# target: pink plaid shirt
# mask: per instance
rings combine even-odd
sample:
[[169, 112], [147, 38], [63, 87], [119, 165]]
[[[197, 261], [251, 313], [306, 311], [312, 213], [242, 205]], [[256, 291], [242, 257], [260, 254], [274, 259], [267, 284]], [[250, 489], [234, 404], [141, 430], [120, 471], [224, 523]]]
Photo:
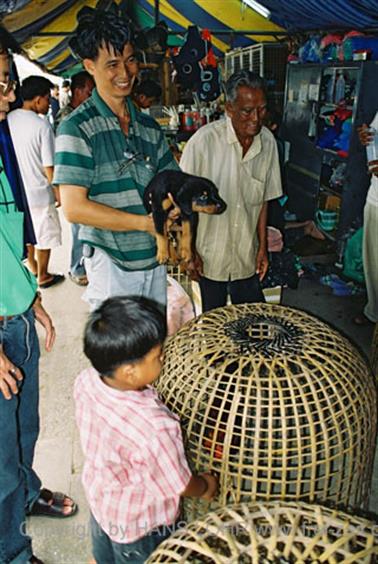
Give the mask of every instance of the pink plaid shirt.
[[83, 371], [76, 379], [74, 390], [77, 423], [79, 428], [82, 447], [85, 457], [82, 479], [90, 509], [95, 519], [112, 540], [121, 543], [130, 543], [144, 536], [155, 527], [173, 524], [178, 516], [180, 495], [188, 485], [191, 475], [185, 455], [179, 421], [159, 399], [156, 391], [151, 386], [142, 391], [118, 391], [104, 384], [95, 369], [91, 368]]

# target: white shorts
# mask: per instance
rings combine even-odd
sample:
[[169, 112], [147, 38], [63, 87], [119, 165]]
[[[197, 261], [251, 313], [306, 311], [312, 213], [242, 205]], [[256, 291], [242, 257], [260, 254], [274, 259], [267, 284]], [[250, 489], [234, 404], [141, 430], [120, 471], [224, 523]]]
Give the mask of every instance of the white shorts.
[[61, 227], [57, 210], [54, 204], [43, 207], [34, 207], [30, 209], [36, 240], [37, 242], [34, 248], [45, 250], [55, 248], [62, 244]]
[[91, 311], [99, 307], [104, 300], [110, 297], [124, 295], [136, 295], [151, 298], [165, 307], [167, 302], [167, 273], [165, 265], [160, 265], [149, 270], [141, 271], [124, 271], [117, 267], [108, 254], [96, 247], [91, 258], [85, 258], [84, 263], [89, 283], [83, 296], [83, 300], [89, 303]]

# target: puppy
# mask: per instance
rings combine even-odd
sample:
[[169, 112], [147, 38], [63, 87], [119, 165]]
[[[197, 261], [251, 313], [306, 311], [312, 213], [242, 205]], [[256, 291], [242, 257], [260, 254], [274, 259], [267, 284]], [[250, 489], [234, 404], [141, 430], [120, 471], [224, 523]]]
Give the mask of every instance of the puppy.
[[[174, 263], [181, 259], [185, 264], [191, 261], [196, 231], [198, 223], [198, 212], [210, 214], [222, 214], [226, 208], [226, 204], [221, 198], [215, 185], [208, 179], [192, 175], [180, 171], [168, 170], [157, 174], [146, 187], [144, 194], [144, 205], [148, 213], [152, 213], [157, 236], [157, 259], [160, 264], [166, 263], [169, 259]], [[177, 233], [182, 232], [177, 244], [178, 254], [169, 246], [170, 235], [175, 229], [174, 223], [182, 225]], [[168, 213], [175, 207], [179, 209], [179, 219], [171, 220]]]

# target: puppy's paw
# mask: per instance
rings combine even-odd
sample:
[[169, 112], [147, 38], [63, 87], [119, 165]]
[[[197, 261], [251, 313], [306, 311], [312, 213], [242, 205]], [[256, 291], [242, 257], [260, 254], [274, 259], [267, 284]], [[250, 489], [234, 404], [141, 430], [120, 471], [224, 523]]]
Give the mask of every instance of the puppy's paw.
[[169, 258], [169, 254], [167, 252], [163, 251], [158, 251], [156, 257], [159, 264], [164, 264], [168, 263]]
[[192, 259], [192, 254], [190, 248], [181, 248], [180, 252], [181, 258], [184, 263], [189, 263]]

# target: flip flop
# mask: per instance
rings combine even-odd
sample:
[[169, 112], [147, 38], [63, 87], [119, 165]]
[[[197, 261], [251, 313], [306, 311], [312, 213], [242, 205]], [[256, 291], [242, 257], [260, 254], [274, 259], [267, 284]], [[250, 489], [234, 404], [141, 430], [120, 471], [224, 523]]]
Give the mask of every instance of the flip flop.
[[51, 280], [48, 281], [43, 283], [40, 283], [39, 286], [41, 289], [45, 289], [64, 281], [65, 277], [64, 275], [60, 274], [54, 274]]
[[79, 276], [75, 275], [70, 272], [68, 273], [71, 281], [80, 286], [84, 286], [88, 285], [88, 279], [86, 275]]
[[44, 564], [43, 561], [38, 558], [34, 555], [32, 555], [32, 557], [28, 560], [28, 564]]
[[345, 282], [340, 279], [338, 275], [334, 274], [330, 274], [322, 276], [319, 278], [319, 282], [323, 285], [330, 286], [328, 287], [334, 288], [337, 286], [344, 286]]
[[[37, 498], [28, 514], [34, 516], [41, 516], [61, 518], [67, 518], [76, 514], [78, 509], [77, 504], [73, 502], [71, 506], [71, 511], [68, 513], [63, 513], [64, 503], [65, 499], [70, 499], [69, 497], [59, 492], [53, 492], [47, 489], [41, 489], [39, 497]], [[52, 503], [48, 503], [51, 501], [52, 499]]]

